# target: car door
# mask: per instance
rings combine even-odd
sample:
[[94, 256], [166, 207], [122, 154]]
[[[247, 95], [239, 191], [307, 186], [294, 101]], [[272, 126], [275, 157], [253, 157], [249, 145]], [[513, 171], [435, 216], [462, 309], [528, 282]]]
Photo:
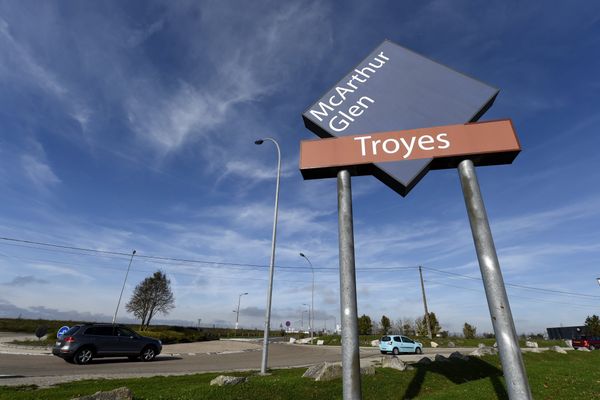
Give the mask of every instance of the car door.
[[394, 336], [393, 339], [393, 343], [392, 348], [397, 347], [399, 352], [402, 352], [402, 341], [400, 337], [401, 336]]
[[118, 345], [119, 350], [120, 354], [129, 355], [138, 355], [141, 351], [144, 343], [135, 332], [125, 327], [117, 327]]
[[102, 356], [107, 356], [118, 352], [118, 341], [112, 326], [95, 326], [87, 329], [84, 334], [88, 342], [94, 345], [96, 349], [96, 354]]
[[402, 336], [402, 351], [405, 352], [410, 353], [414, 352], [415, 348], [415, 344], [413, 340], [412, 340], [407, 337]]

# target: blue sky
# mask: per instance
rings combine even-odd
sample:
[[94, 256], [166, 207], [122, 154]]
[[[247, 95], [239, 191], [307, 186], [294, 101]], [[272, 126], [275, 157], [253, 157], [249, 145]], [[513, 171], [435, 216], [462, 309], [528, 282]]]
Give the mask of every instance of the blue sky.
[[[311, 271], [298, 253], [305, 252], [315, 267], [315, 303], [317, 327], [339, 320], [339, 301], [336, 180], [303, 181], [298, 170], [299, 140], [315, 137], [303, 125], [301, 113], [386, 38], [501, 89], [495, 104], [482, 120], [512, 118], [524, 149], [512, 166], [479, 167], [478, 174], [506, 283], [543, 289], [507, 288], [518, 332], [540, 332], [549, 326], [582, 324], [586, 316], [598, 312], [600, 240], [599, 138], [600, 112], [600, 5], [595, 2], [473, 2], [469, 1], [379, 2], [273, 1], [1, 2], [0, 13], [0, 237], [112, 252], [202, 261], [198, 263], [135, 257], [123, 298], [128, 298], [136, 284], [159, 267], [171, 278], [177, 306], [166, 319], [232, 326], [239, 293], [249, 292], [242, 300], [240, 325], [260, 328], [265, 308], [277, 155], [271, 143], [255, 146], [254, 139], [270, 135], [281, 143], [283, 160], [277, 252], [272, 326], [290, 319], [296, 327], [311, 297]], [[492, 329], [456, 170], [431, 171], [405, 199], [371, 177], [353, 178], [359, 312], [380, 320], [382, 313], [395, 320], [423, 315], [417, 266], [423, 264], [429, 305], [445, 329], [459, 333], [465, 320], [483, 333]], [[128, 256], [50, 247], [0, 239], [0, 316], [111, 319], [128, 261]]]

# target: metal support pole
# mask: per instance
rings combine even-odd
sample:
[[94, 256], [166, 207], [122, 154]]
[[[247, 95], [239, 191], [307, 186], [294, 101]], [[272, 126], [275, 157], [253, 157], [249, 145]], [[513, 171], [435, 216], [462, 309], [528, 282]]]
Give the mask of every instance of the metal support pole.
[[130, 268], [133, 258], [136, 253], [136, 250], [133, 250], [132, 253], [128, 266], [123, 284], [115, 311], [112, 322], [113, 325], [115, 325], [116, 319], [122, 296], [127, 279]]
[[361, 386], [357, 306], [355, 263], [352, 204], [351, 181], [349, 170], [340, 170], [337, 175], [338, 201], [339, 245], [340, 283], [342, 337], [343, 400], [361, 400]]
[[427, 327], [428, 336], [431, 341], [432, 338], [432, 333], [429, 316], [426, 297], [423, 278], [422, 272], [422, 268], [423, 267], [419, 266], [420, 281], [422, 290], [422, 294], [424, 306], [425, 316], [425, 320]]
[[278, 213], [279, 190], [281, 167], [281, 154], [279, 145], [275, 139], [271, 138], [266, 138], [255, 142], [256, 144], [260, 144], [265, 140], [273, 142], [276, 146], [278, 157], [276, 186], [274, 212], [274, 218], [272, 234], [272, 242], [270, 263], [269, 272], [269, 285], [267, 293], [267, 304], [266, 308], [262, 356], [261, 365], [261, 374], [266, 374], [267, 370], [268, 350], [268, 345], [270, 326], [271, 307], [273, 283], [276, 242], [276, 236]]
[[312, 276], [312, 280], [311, 303], [311, 310], [309, 314], [309, 325], [311, 341], [311, 344], [313, 344], [314, 336], [314, 286], [315, 282], [314, 269], [312, 264], [308, 257], [304, 254], [303, 253], [299, 253], [299, 255], [305, 259], [309, 264], [311, 268]]
[[508, 394], [510, 400], [530, 400], [532, 397], [521, 353], [509, 303], [484, 204], [481, 194], [473, 162], [469, 160], [464, 160], [459, 164], [458, 169], [468, 215], [484, 285], [486, 295], [499, 352]]
[[238, 303], [237, 307], [236, 316], [235, 330], [237, 331], [237, 330], [239, 326], [239, 318], [240, 306], [241, 298], [243, 295], [247, 295], [249, 293], [240, 293], [238, 299]]

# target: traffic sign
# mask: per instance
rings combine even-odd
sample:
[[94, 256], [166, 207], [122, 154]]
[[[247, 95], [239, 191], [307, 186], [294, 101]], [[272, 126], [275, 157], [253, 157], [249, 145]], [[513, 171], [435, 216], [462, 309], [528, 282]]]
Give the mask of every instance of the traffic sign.
[[290, 327], [291, 326], [291, 322], [290, 321], [286, 321], [285, 325], [287, 326], [285, 327]]
[[57, 338], [59, 338], [60, 339], [70, 328], [67, 326], [62, 326], [57, 332]]

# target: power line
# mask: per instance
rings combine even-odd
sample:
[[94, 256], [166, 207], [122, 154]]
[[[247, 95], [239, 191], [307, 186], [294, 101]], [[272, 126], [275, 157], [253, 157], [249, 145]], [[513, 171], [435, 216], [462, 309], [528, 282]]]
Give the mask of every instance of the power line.
[[[577, 307], [588, 310], [590, 309], [590, 305], [581, 304], [577, 303], [571, 303], [561, 302], [538, 298], [512, 294], [509, 296], [512, 298], [520, 298], [546, 303]], [[424, 281], [427, 282], [441, 285], [451, 287], [477, 292], [484, 295], [484, 291], [482, 289], [478, 289], [470, 288], [462, 286], [449, 284], [447, 283], [428, 279]]]
[[[114, 251], [94, 249], [70, 245], [64, 245], [6, 237], [0, 237], [0, 240], [4, 241], [13, 246], [25, 247], [38, 249], [57, 250], [68, 254], [83, 255], [79, 253], [73, 253], [68, 251], [76, 251], [88, 253], [94, 255], [125, 257], [129, 257], [130, 253]], [[158, 262], [169, 265], [184, 266], [188, 264], [198, 264], [218, 266], [223, 266], [242, 269], [251, 268], [267, 268], [270, 266], [255, 264], [204, 260], [148, 255], [137, 253], [135, 258], [154, 262]], [[583, 298], [600, 299], [600, 296], [537, 287], [526, 285], [510, 283], [505, 283], [506, 286], [513, 287], [519, 289]], [[418, 270], [418, 266], [391, 266], [384, 267], [357, 268], [357, 273], [380, 271]], [[482, 281], [481, 277], [476, 277], [448, 271], [426, 266], [422, 268], [432, 272], [442, 274], [478, 281]], [[276, 268], [280, 269], [307, 273], [311, 271], [309, 267], [303, 266], [287, 266], [277, 265]], [[319, 267], [314, 271], [337, 271], [338, 267]]]
[[[49, 243], [4, 237], [0, 237], [0, 240], [8, 242], [14, 246], [33, 248], [40, 248], [35, 246], [41, 246], [53, 249], [67, 250], [71, 250], [87, 252], [93, 254], [98, 254], [111, 256], [130, 257], [130, 253], [104, 250], [100, 250], [74, 246], [60, 245]], [[139, 252], [136, 255], [136, 259], [142, 259], [158, 261], [165, 264], [169, 262], [185, 263], [177, 265], [192, 264], [204, 264], [233, 267], [256, 268], [268, 268], [268, 265], [263, 265], [244, 263], [223, 262], [215, 261], [191, 259], [169, 257], [149, 255], [144, 255]], [[416, 265], [407, 267], [380, 267], [362, 268], [356, 269], [359, 271], [399, 270], [417, 269]], [[311, 271], [310, 267], [302, 266], [287, 266], [277, 265], [276, 268], [304, 271]], [[318, 267], [314, 271], [333, 270], [337, 271], [338, 267]], [[80, 255], [78, 253], [65, 252], [68, 254]], [[31, 245], [33, 246], [25, 246], [21, 244]]]
[[[571, 296], [585, 298], [600, 299], [600, 296], [596, 295], [592, 295], [558, 290], [553, 289], [541, 288], [525, 285], [509, 283], [505, 282], [505, 285], [511, 287], [528, 290], [532, 290], [536, 291]], [[479, 281], [483, 279], [470, 276], [452, 272], [441, 270], [435, 268], [429, 267], [423, 267], [428, 270], [439, 273], [464, 278]]]

